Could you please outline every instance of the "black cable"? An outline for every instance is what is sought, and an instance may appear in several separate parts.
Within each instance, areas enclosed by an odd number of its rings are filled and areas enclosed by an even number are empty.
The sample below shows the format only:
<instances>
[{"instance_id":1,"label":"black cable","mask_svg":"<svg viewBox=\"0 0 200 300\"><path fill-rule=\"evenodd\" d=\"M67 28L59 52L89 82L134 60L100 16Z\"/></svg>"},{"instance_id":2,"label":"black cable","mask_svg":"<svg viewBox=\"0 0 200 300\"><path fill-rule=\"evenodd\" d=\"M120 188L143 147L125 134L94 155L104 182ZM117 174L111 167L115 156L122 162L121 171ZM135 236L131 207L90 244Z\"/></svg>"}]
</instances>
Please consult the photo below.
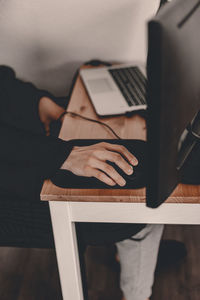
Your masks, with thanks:
<instances>
[{"instance_id":1,"label":"black cable","mask_svg":"<svg viewBox=\"0 0 200 300\"><path fill-rule=\"evenodd\" d=\"M73 116L81 118L81 119L96 123L104 126L110 130L116 138L121 140L122 139L110 126L103 122L93 119L86 117L83 116L74 112L66 111L64 112L63 112L57 120L57 121L61 121L62 117L67 114L71 114ZM98 66L100 65L111 66L112 64L108 62L99 60L98 59L94 59L84 63L84 65ZM73 78L72 83L70 90L69 97L70 98L76 81L79 73L79 69L78 69L75 74Z\"/></svg>"},{"instance_id":2,"label":"black cable","mask_svg":"<svg viewBox=\"0 0 200 300\"><path fill-rule=\"evenodd\" d=\"M60 121L63 116L67 114L69 114L73 116L78 117L84 120L96 123L104 126L110 130L116 138L121 140L122 139L110 126L103 122L93 119L86 117L74 112L68 111L66 111L62 113L60 117L59 117L57 121Z\"/></svg>"}]
</instances>

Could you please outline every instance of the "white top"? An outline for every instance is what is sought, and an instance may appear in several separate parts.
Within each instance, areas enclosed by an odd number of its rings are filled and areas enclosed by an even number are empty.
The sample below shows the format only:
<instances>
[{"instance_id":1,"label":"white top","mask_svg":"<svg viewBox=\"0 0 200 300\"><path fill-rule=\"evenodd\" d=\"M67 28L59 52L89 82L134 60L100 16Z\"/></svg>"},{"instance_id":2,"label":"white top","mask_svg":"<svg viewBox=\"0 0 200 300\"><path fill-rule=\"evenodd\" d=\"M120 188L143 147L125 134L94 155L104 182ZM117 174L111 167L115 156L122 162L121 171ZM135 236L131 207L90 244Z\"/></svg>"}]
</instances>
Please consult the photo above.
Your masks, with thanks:
<instances>
[{"instance_id":1,"label":"white top","mask_svg":"<svg viewBox=\"0 0 200 300\"><path fill-rule=\"evenodd\" d=\"M3 0L0 3L0 43L1 47L0 56L0 64L7 64L12 66L20 77L33 82L38 86L49 90L59 95L66 93L75 69L84 61L94 58L127 62L135 60L142 61L146 61L146 23L156 12L159 6L159 0L66 0L36 0L32 1L22 0L9 1Z\"/></svg>"}]
</instances>

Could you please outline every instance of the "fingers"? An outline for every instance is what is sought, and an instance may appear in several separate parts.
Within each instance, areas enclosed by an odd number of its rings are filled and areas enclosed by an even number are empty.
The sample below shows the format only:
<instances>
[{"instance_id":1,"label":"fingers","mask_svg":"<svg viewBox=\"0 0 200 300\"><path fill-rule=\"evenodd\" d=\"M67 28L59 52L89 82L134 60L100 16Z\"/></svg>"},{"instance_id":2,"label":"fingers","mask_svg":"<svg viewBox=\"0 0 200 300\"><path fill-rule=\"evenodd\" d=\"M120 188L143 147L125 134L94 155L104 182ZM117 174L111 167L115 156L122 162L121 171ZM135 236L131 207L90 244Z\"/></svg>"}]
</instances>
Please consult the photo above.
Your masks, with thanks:
<instances>
[{"instance_id":1,"label":"fingers","mask_svg":"<svg viewBox=\"0 0 200 300\"><path fill-rule=\"evenodd\" d=\"M102 161L96 160L94 160L92 166L93 168L98 169L102 171L107 175L116 183L121 186L123 186L127 183L126 182L122 176L110 165Z\"/></svg>"},{"instance_id":2,"label":"fingers","mask_svg":"<svg viewBox=\"0 0 200 300\"><path fill-rule=\"evenodd\" d=\"M119 153L123 155L133 166L136 166L138 163L138 161L136 157L131 153L127 150L127 148L121 145L112 144L104 142L102 143L104 147L108 150L114 151Z\"/></svg>"},{"instance_id":3,"label":"fingers","mask_svg":"<svg viewBox=\"0 0 200 300\"><path fill-rule=\"evenodd\" d=\"M115 167L111 166L107 161L113 162L128 175L131 175L133 172L133 167L130 165L137 165L138 162L134 155L129 152L124 146L119 145L115 145L103 142L91 146L79 147L74 147L66 161L69 163L64 167L69 170L73 173L79 176L94 177L106 184L112 186L117 184L120 186L125 186L126 182L122 176L116 171Z\"/></svg>"},{"instance_id":4,"label":"fingers","mask_svg":"<svg viewBox=\"0 0 200 300\"><path fill-rule=\"evenodd\" d=\"M90 177L94 177L101 181L102 182L110 186L114 186L116 185L115 181L114 181L108 176L104 173L97 169L92 168L88 168L88 172L90 173Z\"/></svg>"},{"instance_id":5,"label":"fingers","mask_svg":"<svg viewBox=\"0 0 200 300\"><path fill-rule=\"evenodd\" d=\"M103 150L105 151L100 151L96 152L97 157L102 160L106 161L110 161L115 163L118 167L122 169L127 175L131 175L133 172L133 168L122 156L122 155L116 152L107 151Z\"/></svg>"}]
</instances>

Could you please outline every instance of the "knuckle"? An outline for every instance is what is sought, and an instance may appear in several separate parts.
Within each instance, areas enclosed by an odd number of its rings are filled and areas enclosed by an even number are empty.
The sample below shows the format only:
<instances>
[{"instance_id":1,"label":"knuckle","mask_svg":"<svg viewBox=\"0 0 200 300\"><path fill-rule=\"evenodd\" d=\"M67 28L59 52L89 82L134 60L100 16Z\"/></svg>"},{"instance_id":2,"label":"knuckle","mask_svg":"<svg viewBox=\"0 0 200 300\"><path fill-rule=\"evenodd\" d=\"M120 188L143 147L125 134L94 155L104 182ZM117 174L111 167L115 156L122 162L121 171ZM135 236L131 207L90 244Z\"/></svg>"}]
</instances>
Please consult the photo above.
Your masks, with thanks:
<instances>
[{"instance_id":1,"label":"knuckle","mask_svg":"<svg viewBox=\"0 0 200 300\"><path fill-rule=\"evenodd\" d=\"M117 183L119 183L120 184L123 179L121 176L116 176L116 179L115 179Z\"/></svg>"},{"instance_id":2,"label":"knuckle","mask_svg":"<svg viewBox=\"0 0 200 300\"><path fill-rule=\"evenodd\" d=\"M112 167L108 165L106 165L104 169L106 173L108 173L112 172Z\"/></svg>"},{"instance_id":3,"label":"knuckle","mask_svg":"<svg viewBox=\"0 0 200 300\"><path fill-rule=\"evenodd\" d=\"M91 157L95 157L99 155L101 153L101 149L97 148L98 149L94 149L92 152L92 153Z\"/></svg>"},{"instance_id":4,"label":"knuckle","mask_svg":"<svg viewBox=\"0 0 200 300\"><path fill-rule=\"evenodd\" d=\"M122 149L123 146L117 144L115 145L114 145L116 149L120 150L118 149Z\"/></svg>"},{"instance_id":5,"label":"knuckle","mask_svg":"<svg viewBox=\"0 0 200 300\"><path fill-rule=\"evenodd\" d=\"M115 159L118 163L121 159L121 155L117 153L115 155Z\"/></svg>"},{"instance_id":6,"label":"knuckle","mask_svg":"<svg viewBox=\"0 0 200 300\"><path fill-rule=\"evenodd\" d=\"M120 146L122 151L125 152L127 152L127 148L124 146Z\"/></svg>"},{"instance_id":7,"label":"knuckle","mask_svg":"<svg viewBox=\"0 0 200 300\"><path fill-rule=\"evenodd\" d=\"M97 178L100 180L103 180L104 178L104 174L102 172L98 172L97 174Z\"/></svg>"},{"instance_id":8,"label":"knuckle","mask_svg":"<svg viewBox=\"0 0 200 300\"><path fill-rule=\"evenodd\" d=\"M121 177L117 171L114 175L115 180L119 181Z\"/></svg>"}]
</instances>

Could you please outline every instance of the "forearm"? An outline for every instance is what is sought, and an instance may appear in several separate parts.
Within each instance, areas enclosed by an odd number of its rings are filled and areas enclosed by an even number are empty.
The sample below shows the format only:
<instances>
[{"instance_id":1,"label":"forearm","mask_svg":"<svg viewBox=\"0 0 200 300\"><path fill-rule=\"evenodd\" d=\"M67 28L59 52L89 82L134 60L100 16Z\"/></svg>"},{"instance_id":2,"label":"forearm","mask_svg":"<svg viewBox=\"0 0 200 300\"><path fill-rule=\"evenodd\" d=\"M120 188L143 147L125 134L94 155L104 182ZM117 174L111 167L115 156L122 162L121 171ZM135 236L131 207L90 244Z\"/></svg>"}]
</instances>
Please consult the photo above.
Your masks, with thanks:
<instances>
[{"instance_id":1,"label":"forearm","mask_svg":"<svg viewBox=\"0 0 200 300\"><path fill-rule=\"evenodd\" d=\"M38 191L38 187L45 178L50 178L62 165L70 153L72 147L70 142L66 142L57 138L43 136L35 134L31 134L28 132L17 130L16 128L10 127L0 124L0 135L1 139L0 156L0 179L1 177L0 186L1 190L13 193L23 197L33 195Z\"/></svg>"},{"instance_id":2,"label":"forearm","mask_svg":"<svg viewBox=\"0 0 200 300\"><path fill-rule=\"evenodd\" d=\"M31 134L27 131L19 130L13 127L0 124L0 136L1 140L0 155L0 160L7 160L16 164L26 163L34 165L42 165L46 166L51 162L53 166L54 162L59 161L59 157L63 156L66 157L71 152L70 143L54 137L47 137L42 135L36 134Z\"/></svg>"},{"instance_id":3,"label":"forearm","mask_svg":"<svg viewBox=\"0 0 200 300\"><path fill-rule=\"evenodd\" d=\"M29 189L33 195L34 188L46 178L49 178L61 166L68 156L71 150L70 142L66 142L54 137L49 137L45 136L45 122L49 117L49 121L56 120L63 111L63 109L54 103L51 99L51 94L45 91L38 90L35 86L30 83L26 83L16 78L13 70L6 67L0 67L0 137L1 141L0 154L0 176L1 180L0 185L1 190L11 191L18 194L25 194ZM46 107L46 103L51 104Z\"/></svg>"}]
</instances>

